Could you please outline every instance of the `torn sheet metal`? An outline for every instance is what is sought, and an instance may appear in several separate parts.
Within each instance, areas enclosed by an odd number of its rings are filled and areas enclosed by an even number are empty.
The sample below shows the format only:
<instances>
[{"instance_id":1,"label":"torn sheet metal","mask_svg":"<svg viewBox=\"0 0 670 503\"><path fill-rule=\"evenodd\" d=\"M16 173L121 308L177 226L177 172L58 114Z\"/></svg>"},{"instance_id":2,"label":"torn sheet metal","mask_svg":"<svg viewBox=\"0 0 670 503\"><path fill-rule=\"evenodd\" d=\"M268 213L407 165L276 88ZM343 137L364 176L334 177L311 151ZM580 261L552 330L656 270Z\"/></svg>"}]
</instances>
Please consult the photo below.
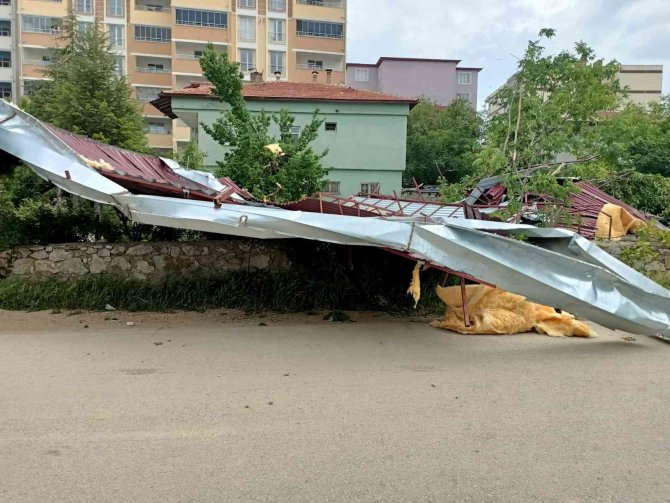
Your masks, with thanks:
<instances>
[{"instance_id":1,"label":"torn sheet metal","mask_svg":"<svg viewBox=\"0 0 670 503\"><path fill-rule=\"evenodd\" d=\"M440 223L425 224L413 217L366 217L363 226L360 217L314 213L253 204L216 204L206 201L132 193L85 164L78 154L55 137L37 121L8 103L0 103L0 149L26 162L40 175L67 191L85 198L115 206L136 222L261 239L300 238L349 245L382 247L408 253L412 257L480 278L508 291L522 295L535 302L563 309L611 328L642 334L670 336L670 292L658 286L653 287L637 273L615 259L593 249L572 232L558 229L543 229L476 220L442 219ZM534 244L498 235L502 233L525 233Z\"/></svg>"}]
</instances>

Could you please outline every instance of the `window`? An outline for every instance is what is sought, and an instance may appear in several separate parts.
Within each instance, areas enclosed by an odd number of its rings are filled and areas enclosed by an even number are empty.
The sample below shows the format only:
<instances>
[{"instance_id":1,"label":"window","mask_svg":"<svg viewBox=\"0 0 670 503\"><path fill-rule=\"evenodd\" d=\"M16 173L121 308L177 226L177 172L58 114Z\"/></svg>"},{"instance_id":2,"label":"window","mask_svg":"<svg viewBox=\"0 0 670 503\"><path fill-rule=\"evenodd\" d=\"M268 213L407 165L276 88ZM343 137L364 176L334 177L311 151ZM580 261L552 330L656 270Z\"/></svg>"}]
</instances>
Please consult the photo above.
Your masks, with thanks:
<instances>
[{"instance_id":1,"label":"window","mask_svg":"<svg viewBox=\"0 0 670 503\"><path fill-rule=\"evenodd\" d=\"M0 67L5 68L11 68L11 52L7 52L3 51L1 52L0 53Z\"/></svg>"},{"instance_id":2,"label":"window","mask_svg":"<svg viewBox=\"0 0 670 503\"><path fill-rule=\"evenodd\" d=\"M238 6L239 8L248 9L255 9L256 7L256 0L238 0Z\"/></svg>"},{"instance_id":3,"label":"window","mask_svg":"<svg viewBox=\"0 0 670 503\"><path fill-rule=\"evenodd\" d=\"M156 121L148 120L144 131L153 134L168 134L169 132L166 123L163 121Z\"/></svg>"},{"instance_id":4,"label":"window","mask_svg":"<svg viewBox=\"0 0 670 503\"><path fill-rule=\"evenodd\" d=\"M255 62L255 50L249 49L239 49L240 56L241 70L245 72L249 72L255 70L256 67Z\"/></svg>"},{"instance_id":5,"label":"window","mask_svg":"<svg viewBox=\"0 0 670 503\"><path fill-rule=\"evenodd\" d=\"M108 17L124 17L124 0L107 0L107 6L106 13Z\"/></svg>"},{"instance_id":6,"label":"window","mask_svg":"<svg viewBox=\"0 0 670 503\"><path fill-rule=\"evenodd\" d=\"M135 8L138 10L143 10L153 12L167 12L171 9L169 7L158 4L140 4L136 3Z\"/></svg>"},{"instance_id":7,"label":"window","mask_svg":"<svg viewBox=\"0 0 670 503\"><path fill-rule=\"evenodd\" d=\"M184 25L210 27L219 28L227 28L227 13L207 10L201 10L181 8L176 8L176 25Z\"/></svg>"},{"instance_id":8,"label":"window","mask_svg":"<svg viewBox=\"0 0 670 503\"><path fill-rule=\"evenodd\" d=\"M139 101L145 102L149 102L157 99L159 94L162 90L161 88L147 87L137 87L137 97Z\"/></svg>"},{"instance_id":9,"label":"window","mask_svg":"<svg viewBox=\"0 0 670 503\"><path fill-rule=\"evenodd\" d=\"M121 56L117 56L115 57L114 70L114 74L118 77L119 77L123 76L124 72L124 58Z\"/></svg>"},{"instance_id":10,"label":"window","mask_svg":"<svg viewBox=\"0 0 670 503\"><path fill-rule=\"evenodd\" d=\"M368 82L369 80L369 69L367 68L355 68L355 72L354 79L357 82Z\"/></svg>"},{"instance_id":11,"label":"window","mask_svg":"<svg viewBox=\"0 0 670 503\"><path fill-rule=\"evenodd\" d=\"M0 36L7 37L11 36L11 22L9 21L0 21Z\"/></svg>"},{"instance_id":12,"label":"window","mask_svg":"<svg viewBox=\"0 0 670 503\"><path fill-rule=\"evenodd\" d=\"M315 21L297 20L297 35L300 36L321 37L326 38L334 38L339 39L343 38L343 24L339 23L334 23Z\"/></svg>"},{"instance_id":13,"label":"window","mask_svg":"<svg viewBox=\"0 0 670 503\"><path fill-rule=\"evenodd\" d=\"M325 130L328 131L337 131L337 123L331 122L326 122L325 125Z\"/></svg>"},{"instance_id":14,"label":"window","mask_svg":"<svg viewBox=\"0 0 670 503\"><path fill-rule=\"evenodd\" d=\"M285 43L286 40L285 35L285 21L278 19L269 19L269 42L274 43Z\"/></svg>"},{"instance_id":15,"label":"window","mask_svg":"<svg viewBox=\"0 0 670 503\"><path fill-rule=\"evenodd\" d=\"M470 101L471 99L471 93L457 93L456 96L457 99L460 100Z\"/></svg>"},{"instance_id":16,"label":"window","mask_svg":"<svg viewBox=\"0 0 670 503\"><path fill-rule=\"evenodd\" d=\"M378 182L369 182L365 183L361 183L361 193L364 194L379 194L380 192L380 183Z\"/></svg>"},{"instance_id":17,"label":"window","mask_svg":"<svg viewBox=\"0 0 670 503\"><path fill-rule=\"evenodd\" d=\"M301 133L301 129L300 126L292 126L290 130L290 133L292 141L295 144L299 143Z\"/></svg>"},{"instance_id":18,"label":"window","mask_svg":"<svg viewBox=\"0 0 670 503\"><path fill-rule=\"evenodd\" d=\"M278 51L270 51L270 73L274 75L276 72L285 73L285 53Z\"/></svg>"},{"instance_id":19,"label":"window","mask_svg":"<svg viewBox=\"0 0 670 503\"><path fill-rule=\"evenodd\" d=\"M307 65L309 69L316 70L323 70L324 66L323 65L323 61L321 60L308 60L308 64Z\"/></svg>"},{"instance_id":20,"label":"window","mask_svg":"<svg viewBox=\"0 0 670 503\"><path fill-rule=\"evenodd\" d=\"M22 30L26 32L60 34L61 32L61 20L62 19L42 16L22 16Z\"/></svg>"},{"instance_id":21,"label":"window","mask_svg":"<svg viewBox=\"0 0 670 503\"><path fill-rule=\"evenodd\" d=\"M44 80L24 80L23 83L23 94L26 96L30 95L33 92L43 85Z\"/></svg>"},{"instance_id":22,"label":"window","mask_svg":"<svg viewBox=\"0 0 670 503\"><path fill-rule=\"evenodd\" d=\"M9 82L0 82L0 98L7 100L11 100L12 96L12 84Z\"/></svg>"},{"instance_id":23,"label":"window","mask_svg":"<svg viewBox=\"0 0 670 503\"><path fill-rule=\"evenodd\" d=\"M200 59L203 55L203 51L201 50L194 50L193 52L194 58Z\"/></svg>"},{"instance_id":24,"label":"window","mask_svg":"<svg viewBox=\"0 0 670 503\"><path fill-rule=\"evenodd\" d=\"M92 0L76 0L75 7L76 12L82 14L92 14Z\"/></svg>"},{"instance_id":25,"label":"window","mask_svg":"<svg viewBox=\"0 0 670 503\"><path fill-rule=\"evenodd\" d=\"M112 24L108 25L109 35L109 39L110 43L113 47L122 48L124 47L124 31L125 25L120 25Z\"/></svg>"},{"instance_id":26,"label":"window","mask_svg":"<svg viewBox=\"0 0 670 503\"><path fill-rule=\"evenodd\" d=\"M286 12L286 0L270 0L269 3L269 9L270 11L279 12Z\"/></svg>"},{"instance_id":27,"label":"window","mask_svg":"<svg viewBox=\"0 0 670 503\"><path fill-rule=\"evenodd\" d=\"M82 33L86 33L93 29L93 23L89 22L78 21L78 30L82 32Z\"/></svg>"},{"instance_id":28,"label":"window","mask_svg":"<svg viewBox=\"0 0 670 503\"><path fill-rule=\"evenodd\" d=\"M41 59L41 61L48 64L49 63L52 61L52 57L51 56L43 55Z\"/></svg>"},{"instance_id":29,"label":"window","mask_svg":"<svg viewBox=\"0 0 670 503\"><path fill-rule=\"evenodd\" d=\"M256 38L256 18L247 16L239 16L238 20L239 28L239 41L255 42Z\"/></svg>"},{"instance_id":30,"label":"window","mask_svg":"<svg viewBox=\"0 0 670 503\"><path fill-rule=\"evenodd\" d=\"M323 192L333 194L340 194L340 182L338 181L327 181L324 186Z\"/></svg>"},{"instance_id":31,"label":"window","mask_svg":"<svg viewBox=\"0 0 670 503\"><path fill-rule=\"evenodd\" d=\"M0 0L0 5L6 6L11 5L11 0Z\"/></svg>"},{"instance_id":32,"label":"window","mask_svg":"<svg viewBox=\"0 0 670 503\"><path fill-rule=\"evenodd\" d=\"M171 41L171 29L162 27L139 25L135 25L135 40L140 41L146 41L168 43Z\"/></svg>"},{"instance_id":33,"label":"window","mask_svg":"<svg viewBox=\"0 0 670 503\"><path fill-rule=\"evenodd\" d=\"M461 85L470 85L471 83L471 72L457 72L458 78L458 84Z\"/></svg>"}]
</instances>

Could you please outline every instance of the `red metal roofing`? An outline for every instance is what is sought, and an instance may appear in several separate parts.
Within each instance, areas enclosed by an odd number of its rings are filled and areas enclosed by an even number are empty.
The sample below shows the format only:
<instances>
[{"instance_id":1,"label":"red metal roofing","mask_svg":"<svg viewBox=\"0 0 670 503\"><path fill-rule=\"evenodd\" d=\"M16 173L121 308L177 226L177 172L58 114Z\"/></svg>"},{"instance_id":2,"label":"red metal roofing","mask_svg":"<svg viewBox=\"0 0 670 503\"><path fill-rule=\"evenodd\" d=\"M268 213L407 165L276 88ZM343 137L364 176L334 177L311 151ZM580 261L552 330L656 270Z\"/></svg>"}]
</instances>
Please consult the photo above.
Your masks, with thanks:
<instances>
[{"instance_id":1,"label":"red metal roofing","mask_svg":"<svg viewBox=\"0 0 670 503\"><path fill-rule=\"evenodd\" d=\"M99 173L134 193L179 197L185 197L202 200L212 200L219 194L206 186L183 177L174 172L160 157L141 154L109 145L60 129L48 124L43 124L46 128L79 155L91 161L103 161L113 169L98 169Z\"/></svg>"}]
</instances>

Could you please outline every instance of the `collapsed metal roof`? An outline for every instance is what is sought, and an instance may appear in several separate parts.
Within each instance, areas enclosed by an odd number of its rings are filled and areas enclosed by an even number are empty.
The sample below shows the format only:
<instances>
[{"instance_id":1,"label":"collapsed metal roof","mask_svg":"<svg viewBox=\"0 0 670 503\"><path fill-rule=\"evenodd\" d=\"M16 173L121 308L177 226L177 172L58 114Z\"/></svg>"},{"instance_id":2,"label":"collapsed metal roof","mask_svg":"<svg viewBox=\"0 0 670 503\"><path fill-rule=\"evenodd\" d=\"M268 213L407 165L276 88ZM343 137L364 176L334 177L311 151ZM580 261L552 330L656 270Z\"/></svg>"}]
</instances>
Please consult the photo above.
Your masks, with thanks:
<instances>
[{"instance_id":1,"label":"collapsed metal roof","mask_svg":"<svg viewBox=\"0 0 670 503\"><path fill-rule=\"evenodd\" d=\"M375 198L343 202L335 200L310 200L283 207L269 206L245 199L249 195L229 180L216 180L210 174L184 170L172 161L150 156L142 156L63 133L43 124L11 104L0 101L0 150L24 161L39 175L67 192L114 207L136 222L141 223L262 239L300 238L347 245L380 247L456 272L464 277L471 276L539 303L563 309L611 328L670 338L670 292L607 254L594 244L569 230L545 228L472 219L454 218L459 209L395 201L401 211L392 209L393 203ZM507 237L522 234L533 239L534 244ZM322 210L324 201L332 214Z\"/></svg>"}]
</instances>

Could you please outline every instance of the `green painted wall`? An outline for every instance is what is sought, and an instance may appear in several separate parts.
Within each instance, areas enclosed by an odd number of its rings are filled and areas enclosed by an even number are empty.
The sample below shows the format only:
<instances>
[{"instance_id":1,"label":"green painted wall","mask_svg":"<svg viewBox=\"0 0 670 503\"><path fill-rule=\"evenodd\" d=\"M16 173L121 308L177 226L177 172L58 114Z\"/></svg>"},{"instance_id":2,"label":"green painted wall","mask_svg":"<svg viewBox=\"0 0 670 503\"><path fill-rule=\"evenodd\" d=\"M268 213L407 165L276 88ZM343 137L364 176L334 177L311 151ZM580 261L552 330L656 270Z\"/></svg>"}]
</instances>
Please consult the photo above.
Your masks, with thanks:
<instances>
[{"instance_id":1,"label":"green painted wall","mask_svg":"<svg viewBox=\"0 0 670 503\"><path fill-rule=\"evenodd\" d=\"M391 195L394 190L400 193L406 157L407 118L410 106L406 104L328 103L277 101L248 101L250 111L276 113L285 107L296 119L295 125L302 126L308 123L315 109L319 109L320 117L337 124L337 131L326 131L324 124L314 145L315 151L330 151L324 159L324 165L333 169L327 179L340 182L340 194L347 196L359 192L361 183L378 182L382 193ZM210 125L219 115L224 105L214 99L186 97L172 97L172 110L196 132L199 147L207 153L206 163L208 168L213 168L216 161L223 158L224 149L210 138L199 125L200 121ZM279 135L275 125L272 134Z\"/></svg>"}]
</instances>

